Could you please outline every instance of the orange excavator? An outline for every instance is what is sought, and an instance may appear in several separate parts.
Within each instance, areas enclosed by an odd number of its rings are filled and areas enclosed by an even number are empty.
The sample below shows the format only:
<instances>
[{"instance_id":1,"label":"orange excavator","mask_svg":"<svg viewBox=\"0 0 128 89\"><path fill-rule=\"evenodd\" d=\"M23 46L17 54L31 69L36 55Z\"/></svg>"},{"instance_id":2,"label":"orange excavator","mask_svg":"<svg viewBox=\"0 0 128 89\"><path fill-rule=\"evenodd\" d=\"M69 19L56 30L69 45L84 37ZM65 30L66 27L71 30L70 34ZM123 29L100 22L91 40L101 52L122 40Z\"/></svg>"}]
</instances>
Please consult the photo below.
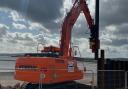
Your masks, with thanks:
<instances>
[{"instance_id":1,"label":"orange excavator","mask_svg":"<svg viewBox=\"0 0 128 89\"><path fill-rule=\"evenodd\" d=\"M41 52L42 53L30 53L26 54L22 57L17 58L15 69L16 67L15 74L15 79L27 82L29 82L29 86L31 86L35 84L39 84L41 79L42 79L42 84L54 84L72 81L77 80L79 80L83 78L83 71L78 68L76 59L74 58L72 54L71 41L71 32L74 25L77 19L81 12L83 12L87 21L89 29L90 29L90 47L92 50L92 52L95 52L99 47L96 42L95 31L95 26L94 21L91 16L87 5L86 0L76 0L73 5L73 6L70 11L66 16L62 25L61 37L60 44L60 48L58 48L53 46L45 47L44 48Z\"/></svg>"}]
</instances>

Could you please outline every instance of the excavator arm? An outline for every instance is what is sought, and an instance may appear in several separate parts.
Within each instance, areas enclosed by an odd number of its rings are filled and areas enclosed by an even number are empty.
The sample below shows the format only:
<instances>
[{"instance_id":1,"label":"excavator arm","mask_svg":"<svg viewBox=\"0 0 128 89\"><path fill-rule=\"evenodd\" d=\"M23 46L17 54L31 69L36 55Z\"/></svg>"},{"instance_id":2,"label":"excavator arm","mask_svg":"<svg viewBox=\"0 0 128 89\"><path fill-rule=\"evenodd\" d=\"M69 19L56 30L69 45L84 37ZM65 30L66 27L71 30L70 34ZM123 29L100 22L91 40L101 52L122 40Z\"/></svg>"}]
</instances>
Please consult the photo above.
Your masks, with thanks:
<instances>
[{"instance_id":1,"label":"excavator arm","mask_svg":"<svg viewBox=\"0 0 128 89\"><path fill-rule=\"evenodd\" d=\"M60 55L63 56L70 56L71 52L70 54L71 50L70 52L71 48L70 50L71 46L70 48L71 34L71 32L74 25L81 12L83 12L87 21L88 25L89 28L91 33L90 36L90 47L94 53L97 46L95 44L95 37L96 39L95 34L95 28L94 21L91 16L90 13L90 12L87 5L85 0L76 0L73 5L73 6L70 11L65 18L62 26L61 37L60 51Z\"/></svg>"}]
</instances>

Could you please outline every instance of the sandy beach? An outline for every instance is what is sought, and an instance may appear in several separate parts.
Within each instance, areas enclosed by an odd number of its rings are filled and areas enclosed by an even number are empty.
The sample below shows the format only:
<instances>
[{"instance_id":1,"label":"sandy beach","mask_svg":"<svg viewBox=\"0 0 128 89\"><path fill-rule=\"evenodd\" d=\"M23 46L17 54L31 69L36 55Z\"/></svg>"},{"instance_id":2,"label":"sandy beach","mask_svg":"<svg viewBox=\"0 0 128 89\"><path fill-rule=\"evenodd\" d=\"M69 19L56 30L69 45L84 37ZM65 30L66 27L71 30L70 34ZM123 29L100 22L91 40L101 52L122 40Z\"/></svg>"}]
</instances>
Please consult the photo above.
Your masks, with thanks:
<instances>
[{"instance_id":1,"label":"sandy beach","mask_svg":"<svg viewBox=\"0 0 128 89\"><path fill-rule=\"evenodd\" d=\"M14 75L13 77L14 73L15 72L0 72L0 84L3 86L13 86L18 83L24 83L22 81L14 80Z\"/></svg>"},{"instance_id":2,"label":"sandy beach","mask_svg":"<svg viewBox=\"0 0 128 89\"><path fill-rule=\"evenodd\" d=\"M13 86L19 83L22 84L23 82L22 81L12 80L0 80L0 84L5 87L8 86Z\"/></svg>"}]
</instances>

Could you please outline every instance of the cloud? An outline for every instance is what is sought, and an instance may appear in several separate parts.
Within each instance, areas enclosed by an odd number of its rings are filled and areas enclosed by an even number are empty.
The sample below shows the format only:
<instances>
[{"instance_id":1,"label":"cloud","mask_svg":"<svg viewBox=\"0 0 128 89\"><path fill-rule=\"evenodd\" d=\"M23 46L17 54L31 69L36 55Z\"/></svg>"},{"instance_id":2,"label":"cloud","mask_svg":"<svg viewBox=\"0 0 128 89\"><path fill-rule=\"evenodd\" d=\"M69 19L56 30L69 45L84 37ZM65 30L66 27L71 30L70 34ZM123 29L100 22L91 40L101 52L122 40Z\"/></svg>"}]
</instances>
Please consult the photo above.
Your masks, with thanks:
<instances>
[{"instance_id":1,"label":"cloud","mask_svg":"<svg viewBox=\"0 0 128 89\"><path fill-rule=\"evenodd\" d=\"M63 6L63 0L53 0L55 1L51 0L12 0L14 1L10 0L12 1L8 0L0 0L0 5L1 7L5 7L10 8L16 10L22 14L27 16L30 19L36 22L39 22L44 24L44 26L46 26L48 28L56 28L57 24L57 23L54 22L54 21L62 16L61 9ZM11 13L14 14L16 13Z\"/></svg>"},{"instance_id":2,"label":"cloud","mask_svg":"<svg viewBox=\"0 0 128 89\"><path fill-rule=\"evenodd\" d=\"M15 52L13 53L18 52L36 52L37 45L38 43L42 43L46 46L52 45L55 46L59 46L58 43L59 45L58 40L59 40L58 37L57 37L54 35L55 38L52 37L54 36L50 37L52 36L46 37L42 35L44 34L33 35L35 34L29 33L13 32L14 33L8 32L7 31L6 35L0 45L1 47L4 46L2 50L1 48L0 54L2 52L11 53L7 51L9 50L7 49L12 50L16 50L11 52ZM5 43L5 47L4 45Z\"/></svg>"},{"instance_id":3,"label":"cloud","mask_svg":"<svg viewBox=\"0 0 128 89\"><path fill-rule=\"evenodd\" d=\"M112 47L116 46L114 47L120 47L124 46L128 44L128 39L122 39L118 38L120 39L116 38L112 38L109 40L102 41L103 44L109 46L114 46Z\"/></svg>"},{"instance_id":4,"label":"cloud","mask_svg":"<svg viewBox=\"0 0 128 89\"><path fill-rule=\"evenodd\" d=\"M90 28L89 30L88 25L85 17L83 13L81 13L81 14L74 25L74 26L72 30L72 37L77 38L89 38L90 34Z\"/></svg>"},{"instance_id":5,"label":"cloud","mask_svg":"<svg viewBox=\"0 0 128 89\"><path fill-rule=\"evenodd\" d=\"M15 29L20 29L20 30L28 28L25 26L26 25L15 23L12 24Z\"/></svg>"},{"instance_id":6,"label":"cloud","mask_svg":"<svg viewBox=\"0 0 128 89\"><path fill-rule=\"evenodd\" d=\"M127 34L128 32L127 27L128 29L128 24L123 24L119 25L114 25L106 26L106 27L102 34L101 35L101 40L103 43L104 44L108 45L119 46L117 47L123 46L128 44L128 35Z\"/></svg>"},{"instance_id":7,"label":"cloud","mask_svg":"<svg viewBox=\"0 0 128 89\"><path fill-rule=\"evenodd\" d=\"M128 11L128 5L127 7L128 0L110 0L112 1L106 0L101 0L100 5L100 26L101 44L102 48L106 50L107 54L107 56L112 57L120 57L118 56L124 57L128 57L127 55L128 51L127 45L128 43L128 29L127 31L128 25L128 17L127 19ZM109 47L109 51L108 49Z\"/></svg>"},{"instance_id":8,"label":"cloud","mask_svg":"<svg viewBox=\"0 0 128 89\"><path fill-rule=\"evenodd\" d=\"M45 33L49 33L50 32L49 29L45 28L42 24L34 22L32 22L29 26L29 28L27 29L33 30L37 30L37 28L40 32L41 31Z\"/></svg>"},{"instance_id":9,"label":"cloud","mask_svg":"<svg viewBox=\"0 0 128 89\"><path fill-rule=\"evenodd\" d=\"M112 1L106 0L101 0L100 5L100 23L104 25L109 25L113 24L116 25L124 23L128 23L128 17L127 19L128 12L128 8L127 10L128 7L127 2L128 4L128 0L110 0Z\"/></svg>"},{"instance_id":10,"label":"cloud","mask_svg":"<svg viewBox=\"0 0 128 89\"><path fill-rule=\"evenodd\" d=\"M47 46L51 45L59 47L59 38L58 34L54 34L45 36L44 34L39 34L35 36L35 38L38 42L39 43L40 43Z\"/></svg>"},{"instance_id":11,"label":"cloud","mask_svg":"<svg viewBox=\"0 0 128 89\"><path fill-rule=\"evenodd\" d=\"M51 34L48 28L44 27L42 24L35 22L33 22L21 16L20 14L13 10L3 9L0 10L2 15L1 16L2 19L5 16L9 18L6 18L6 21L12 24L7 24L5 21L5 24L0 24L0 28L3 28L0 31L3 38L0 38L1 43L0 45L2 48L0 52L8 52L8 48L10 50L16 50L12 52L34 52L36 50L37 44L41 42L44 43L46 42L45 46L46 45L56 45L58 42L59 38L56 39L56 36L59 36L54 34L56 33ZM43 36L37 36L41 34ZM53 34L55 36L52 36ZM6 44L5 46L3 45ZM9 48L8 46L9 44ZM21 30L18 30L19 29Z\"/></svg>"},{"instance_id":12,"label":"cloud","mask_svg":"<svg viewBox=\"0 0 128 89\"><path fill-rule=\"evenodd\" d=\"M114 46L119 46L117 47L122 46L123 46L128 44L128 39L120 39L116 38L118 39L112 39L112 43L110 43Z\"/></svg>"},{"instance_id":13,"label":"cloud","mask_svg":"<svg viewBox=\"0 0 128 89\"><path fill-rule=\"evenodd\" d=\"M93 57L94 54L92 53L90 48L88 39L86 38L77 38L73 40L72 48L73 46L77 46L78 48L74 48L77 50L78 54L77 56L80 57L81 54L81 57ZM80 50L80 55L79 53ZM79 50L77 49L79 48Z\"/></svg>"},{"instance_id":14,"label":"cloud","mask_svg":"<svg viewBox=\"0 0 128 89\"><path fill-rule=\"evenodd\" d=\"M10 28L4 24L0 24L0 37L2 37L6 35L7 31L6 30Z\"/></svg>"},{"instance_id":15,"label":"cloud","mask_svg":"<svg viewBox=\"0 0 128 89\"><path fill-rule=\"evenodd\" d=\"M125 24L118 25L115 31L114 30L114 34L118 36L120 38L128 39L128 23L123 23Z\"/></svg>"},{"instance_id":16,"label":"cloud","mask_svg":"<svg viewBox=\"0 0 128 89\"><path fill-rule=\"evenodd\" d=\"M19 33L21 32L10 33L8 32L7 38L10 39L12 39L18 41L29 41L27 42L31 41L34 41L34 38L32 34L30 33Z\"/></svg>"},{"instance_id":17,"label":"cloud","mask_svg":"<svg viewBox=\"0 0 128 89\"><path fill-rule=\"evenodd\" d=\"M11 10L10 15L9 17L12 18L13 21L16 22L24 22L26 20L23 18L22 17L17 11L13 10Z\"/></svg>"},{"instance_id":18,"label":"cloud","mask_svg":"<svg viewBox=\"0 0 128 89\"><path fill-rule=\"evenodd\" d=\"M63 18L68 11L69 11L71 6L72 6L72 2L68 0L0 0L0 5L2 8L0 11L4 8L5 8L3 13L3 10L0 14L0 23L5 24L9 29L5 30L1 30L1 33L6 33L4 34L0 34L0 35L4 36L4 40L8 40L8 45L15 44L17 52L18 51L23 51L25 50L21 50L25 48L27 51L34 50L34 48L38 42L43 42L47 44L48 45L52 44L54 45L58 45L58 41L60 36L59 30L56 29L61 29L61 25L63 21ZM128 30L127 31L128 25L128 19L127 17L128 13L127 6L128 0L110 0L112 1L106 0L101 0L100 3L100 30L101 48L105 49L107 53L107 56L113 57L116 56L120 56L115 54L119 54L124 57L127 57L128 49L127 45L128 43L128 34L127 36ZM90 55L90 51L88 46L88 42L89 34L90 32L86 23L86 19L82 14L77 21L73 28L72 38L73 42L74 43L79 45L83 56ZM94 9L95 5L94 4L94 0L88 0L89 7L91 11L91 15L94 16ZM24 26L22 25L24 25L28 28L23 30ZM22 28L22 30L16 30L16 28ZM12 10L7 10L7 8L14 9ZM10 30L11 27L12 30ZM124 53L126 54L121 54Z\"/></svg>"}]
</instances>

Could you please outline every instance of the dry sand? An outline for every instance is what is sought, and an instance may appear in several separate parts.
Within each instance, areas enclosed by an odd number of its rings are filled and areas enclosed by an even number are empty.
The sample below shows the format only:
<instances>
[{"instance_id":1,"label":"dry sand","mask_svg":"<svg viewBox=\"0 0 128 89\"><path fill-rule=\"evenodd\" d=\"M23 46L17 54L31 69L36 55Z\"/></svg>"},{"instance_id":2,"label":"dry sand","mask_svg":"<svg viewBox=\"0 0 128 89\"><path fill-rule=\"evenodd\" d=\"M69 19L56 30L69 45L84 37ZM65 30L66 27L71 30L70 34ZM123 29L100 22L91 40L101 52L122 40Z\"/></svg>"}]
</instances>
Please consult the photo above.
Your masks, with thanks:
<instances>
[{"instance_id":1,"label":"dry sand","mask_svg":"<svg viewBox=\"0 0 128 89\"><path fill-rule=\"evenodd\" d=\"M17 84L18 83L22 84L23 82L22 81L12 80L0 80L0 84L3 86L13 86Z\"/></svg>"},{"instance_id":2,"label":"dry sand","mask_svg":"<svg viewBox=\"0 0 128 89\"><path fill-rule=\"evenodd\" d=\"M0 72L0 84L3 86L13 86L17 84L18 83L23 83L23 82L15 80L14 79L14 72Z\"/></svg>"}]
</instances>

